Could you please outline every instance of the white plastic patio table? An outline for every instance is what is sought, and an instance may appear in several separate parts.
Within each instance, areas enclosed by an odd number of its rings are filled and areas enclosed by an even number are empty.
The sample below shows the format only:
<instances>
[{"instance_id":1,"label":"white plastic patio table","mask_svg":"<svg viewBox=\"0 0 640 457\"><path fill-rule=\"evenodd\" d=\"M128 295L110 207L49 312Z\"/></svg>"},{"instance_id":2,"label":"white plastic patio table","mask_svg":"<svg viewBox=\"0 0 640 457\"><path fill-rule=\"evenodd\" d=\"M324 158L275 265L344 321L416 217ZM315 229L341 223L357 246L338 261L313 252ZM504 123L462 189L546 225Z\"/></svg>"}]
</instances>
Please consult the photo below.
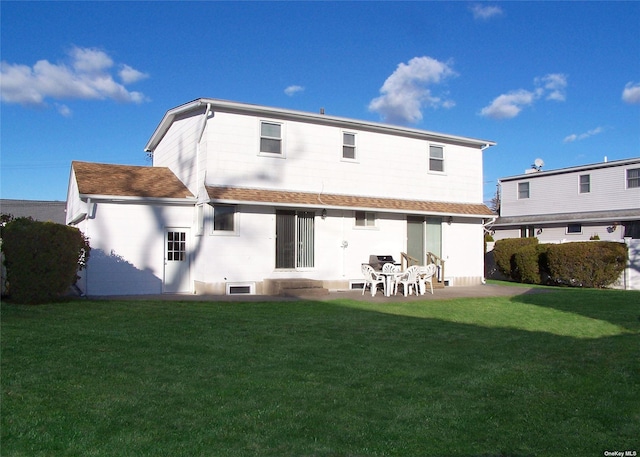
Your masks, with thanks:
<instances>
[{"instance_id":1,"label":"white plastic patio table","mask_svg":"<svg viewBox=\"0 0 640 457\"><path fill-rule=\"evenodd\" d=\"M403 275L403 272L390 272L376 271L376 273L381 275L385 277L384 292L387 297L391 296L391 292L393 288L393 283L395 279Z\"/></svg>"}]
</instances>

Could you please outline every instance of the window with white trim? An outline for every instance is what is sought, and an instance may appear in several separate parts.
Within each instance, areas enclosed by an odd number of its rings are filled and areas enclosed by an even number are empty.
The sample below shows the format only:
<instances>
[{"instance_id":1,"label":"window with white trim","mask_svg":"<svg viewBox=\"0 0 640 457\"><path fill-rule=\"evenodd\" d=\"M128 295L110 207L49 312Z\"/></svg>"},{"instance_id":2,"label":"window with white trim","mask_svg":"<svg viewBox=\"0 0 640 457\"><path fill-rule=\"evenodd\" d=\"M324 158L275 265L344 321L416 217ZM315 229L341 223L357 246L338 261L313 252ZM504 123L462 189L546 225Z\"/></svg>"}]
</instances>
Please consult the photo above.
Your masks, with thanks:
<instances>
[{"instance_id":1,"label":"window with white trim","mask_svg":"<svg viewBox=\"0 0 640 457\"><path fill-rule=\"evenodd\" d=\"M518 184L518 199L526 199L530 198L530 187L529 182L521 182L519 183Z\"/></svg>"},{"instance_id":2,"label":"window with white trim","mask_svg":"<svg viewBox=\"0 0 640 457\"><path fill-rule=\"evenodd\" d=\"M444 146L430 145L429 148L429 171L444 172Z\"/></svg>"},{"instance_id":3,"label":"window with white trim","mask_svg":"<svg viewBox=\"0 0 640 457\"><path fill-rule=\"evenodd\" d=\"M235 234L237 229L236 216L236 206L232 205L215 205L213 208L213 226L212 230L214 234Z\"/></svg>"},{"instance_id":4,"label":"window with white trim","mask_svg":"<svg viewBox=\"0 0 640 457\"><path fill-rule=\"evenodd\" d=\"M566 233L569 234L581 234L582 232L582 224L578 223L571 223L573 224L568 224Z\"/></svg>"},{"instance_id":5,"label":"window with white trim","mask_svg":"<svg viewBox=\"0 0 640 457\"><path fill-rule=\"evenodd\" d=\"M355 211L355 227L375 227L375 212Z\"/></svg>"},{"instance_id":6,"label":"window with white trim","mask_svg":"<svg viewBox=\"0 0 640 457\"><path fill-rule=\"evenodd\" d=\"M356 135L353 133L343 132L343 141L342 154L342 158L348 160L356 160Z\"/></svg>"},{"instance_id":7,"label":"window with white trim","mask_svg":"<svg viewBox=\"0 0 640 457\"><path fill-rule=\"evenodd\" d=\"M590 177L589 173L584 175L580 175L579 178L579 192L582 193L590 193Z\"/></svg>"},{"instance_id":8,"label":"window with white trim","mask_svg":"<svg viewBox=\"0 0 640 457\"><path fill-rule=\"evenodd\" d=\"M640 168L636 168L638 169L628 169L626 170L627 182L627 188L640 188Z\"/></svg>"},{"instance_id":9,"label":"window with white trim","mask_svg":"<svg viewBox=\"0 0 640 457\"><path fill-rule=\"evenodd\" d=\"M267 154L282 155L283 151L282 144L282 124L278 123L261 121L260 128L260 154Z\"/></svg>"}]
</instances>

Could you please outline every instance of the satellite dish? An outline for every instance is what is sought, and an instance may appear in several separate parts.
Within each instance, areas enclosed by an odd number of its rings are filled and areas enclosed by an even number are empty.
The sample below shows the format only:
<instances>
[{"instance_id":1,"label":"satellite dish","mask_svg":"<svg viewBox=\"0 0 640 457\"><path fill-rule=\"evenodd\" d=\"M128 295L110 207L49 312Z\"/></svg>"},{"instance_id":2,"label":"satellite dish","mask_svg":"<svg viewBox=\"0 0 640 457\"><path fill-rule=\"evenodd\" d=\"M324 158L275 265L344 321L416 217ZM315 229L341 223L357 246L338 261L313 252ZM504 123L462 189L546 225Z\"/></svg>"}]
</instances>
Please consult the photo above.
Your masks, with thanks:
<instances>
[{"instance_id":1,"label":"satellite dish","mask_svg":"<svg viewBox=\"0 0 640 457\"><path fill-rule=\"evenodd\" d=\"M538 158L536 158L534 162L534 169L535 167L538 171L539 170L544 166L544 162L542 159Z\"/></svg>"}]
</instances>

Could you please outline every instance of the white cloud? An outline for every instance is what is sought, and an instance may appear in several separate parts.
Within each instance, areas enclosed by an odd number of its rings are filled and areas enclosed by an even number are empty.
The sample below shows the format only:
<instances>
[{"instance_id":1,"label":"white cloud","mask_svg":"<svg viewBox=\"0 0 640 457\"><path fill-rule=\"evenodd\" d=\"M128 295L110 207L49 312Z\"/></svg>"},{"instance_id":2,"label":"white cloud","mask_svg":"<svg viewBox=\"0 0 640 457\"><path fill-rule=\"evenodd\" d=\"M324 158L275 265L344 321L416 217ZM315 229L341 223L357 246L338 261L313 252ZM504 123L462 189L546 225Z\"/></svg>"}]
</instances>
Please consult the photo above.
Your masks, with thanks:
<instances>
[{"instance_id":1,"label":"white cloud","mask_svg":"<svg viewBox=\"0 0 640 457\"><path fill-rule=\"evenodd\" d=\"M60 114L65 117L69 117L73 114L72 113L71 109L67 106L63 104L55 104L56 108L59 113Z\"/></svg>"},{"instance_id":2,"label":"white cloud","mask_svg":"<svg viewBox=\"0 0 640 457\"><path fill-rule=\"evenodd\" d=\"M640 83L630 82L626 84L622 94L622 100L629 104L640 104Z\"/></svg>"},{"instance_id":3,"label":"white cloud","mask_svg":"<svg viewBox=\"0 0 640 457\"><path fill-rule=\"evenodd\" d=\"M524 107L531 105L533 103L536 96L533 92L521 89L522 90L513 91L509 93L500 95L493 100L490 105L483 108L480 113L481 115L495 119L503 119L512 118L518 115Z\"/></svg>"},{"instance_id":4,"label":"white cloud","mask_svg":"<svg viewBox=\"0 0 640 457\"><path fill-rule=\"evenodd\" d=\"M455 105L455 101L446 99L433 95L428 86L439 84L448 78L457 75L450 66L451 65L426 56L412 58L407 64L401 62L396 69L386 80L380 90L381 96L372 100L369 105L369 110L380 114L385 121L397 123L416 123L422 119L422 109L426 107L442 108L450 108Z\"/></svg>"},{"instance_id":5,"label":"white cloud","mask_svg":"<svg viewBox=\"0 0 640 457\"><path fill-rule=\"evenodd\" d=\"M147 78L150 76L145 73L139 71L127 65L122 65L121 70L120 68L119 74L121 81L125 84L131 84Z\"/></svg>"},{"instance_id":6,"label":"white cloud","mask_svg":"<svg viewBox=\"0 0 640 457\"><path fill-rule=\"evenodd\" d=\"M497 6L488 6L477 4L474 5L469 8L473 12L474 19L479 20L487 20L493 17L503 14L503 10Z\"/></svg>"},{"instance_id":7,"label":"white cloud","mask_svg":"<svg viewBox=\"0 0 640 457\"><path fill-rule=\"evenodd\" d=\"M147 77L144 73L138 71L127 65L123 65L119 75L124 84L117 83L111 73L114 63L110 56L103 51L91 48L82 48L74 47L68 54L70 62L54 64L46 60L40 60L31 67L22 64L0 63L0 97L3 102L27 105L46 105L46 99L63 100L74 99L97 100L111 99L121 102L140 103L147 100L143 93L128 90L125 85ZM62 111L63 116L71 113L66 106Z\"/></svg>"},{"instance_id":8,"label":"white cloud","mask_svg":"<svg viewBox=\"0 0 640 457\"><path fill-rule=\"evenodd\" d=\"M564 101L566 98L567 76L563 74L556 73L554 74L549 74L543 77L537 78L535 80L535 84L537 85L541 95L546 95L546 99L549 100Z\"/></svg>"},{"instance_id":9,"label":"white cloud","mask_svg":"<svg viewBox=\"0 0 640 457\"><path fill-rule=\"evenodd\" d=\"M598 134L603 132L605 130L604 128L600 126L581 134L572 134L564 138L563 142L567 143L582 140Z\"/></svg>"},{"instance_id":10,"label":"white cloud","mask_svg":"<svg viewBox=\"0 0 640 457\"><path fill-rule=\"evenodd\" d=\"M506 119L515 117L525 108L534 104L537 99L543 98L547 100L564 101L566 98L567 76L563 74L556 73L534 78L534 85L535 87L533 91L522 89L515 90L498 96L487 106L480 111L480 115L495 119Z\"/></svg>"},{"instance_id":11,"label":"white cloud","mask_svg":"<svg viewBox=\"0 0 640 457\"><path fill-rule=\"evenodd\" d=\"M287 87L284 91L286 95L291 96L295 95L296 93L304 91L304 87L297 85L292 85Z\"/></svg>"}]
</instances>

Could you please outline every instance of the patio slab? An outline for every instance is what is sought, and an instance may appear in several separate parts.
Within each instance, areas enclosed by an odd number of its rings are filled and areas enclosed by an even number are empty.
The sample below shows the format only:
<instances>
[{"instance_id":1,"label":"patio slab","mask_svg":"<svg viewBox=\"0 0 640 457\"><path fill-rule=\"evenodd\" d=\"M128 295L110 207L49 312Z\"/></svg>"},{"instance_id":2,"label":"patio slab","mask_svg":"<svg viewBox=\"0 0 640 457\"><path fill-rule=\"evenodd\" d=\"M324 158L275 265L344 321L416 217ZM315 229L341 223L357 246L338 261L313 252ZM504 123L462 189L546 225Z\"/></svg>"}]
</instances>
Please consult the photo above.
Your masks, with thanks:
<instances>
[{"instance_id":1,"label":"patio slab","mask_svg":"<svg viewBox=\"0 0 640 457\"><path fill-rule=\"evenodd\" d=\"M380 302L439 300L461 298L474 298L498 296L514 296L526 294L545 292L545 289L516 286L488 284L473 286L458 286L435 290L433 295L429 293L421 296L412 295L405 297L401 294L387 297L380 291L373 298L368 289L363 295L361 290L330 291L327 295L304 297L291 297L267 295L206 295L184 294L136 295L120 296L93 296L87 297L93 299L118 300L144 300L232 302L291 301L307 300L314 301L325 301L337 299L347 299Z\"/></svg>"}]
</instances>

